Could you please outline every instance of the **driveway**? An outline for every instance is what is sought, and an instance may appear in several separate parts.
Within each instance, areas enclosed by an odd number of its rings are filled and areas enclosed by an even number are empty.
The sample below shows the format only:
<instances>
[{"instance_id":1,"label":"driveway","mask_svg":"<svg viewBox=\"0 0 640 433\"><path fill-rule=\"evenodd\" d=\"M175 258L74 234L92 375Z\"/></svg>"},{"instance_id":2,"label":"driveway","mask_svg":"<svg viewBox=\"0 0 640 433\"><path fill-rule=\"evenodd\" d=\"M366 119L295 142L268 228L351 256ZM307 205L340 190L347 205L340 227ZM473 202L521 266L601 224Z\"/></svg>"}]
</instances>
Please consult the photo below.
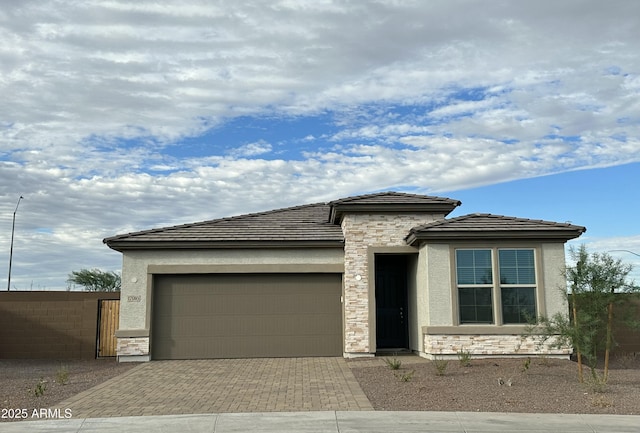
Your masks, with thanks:
<instances>
[{"instance_id":1,"label":"driveway","mask_svg":"<svg viewBox=\"0 0 640 433\"><path fill-rule=\"evenodd\" d=\"M343 358L270 358L263 359L182 360L176 361L153 361L139 365L123 374L59 403L58 408L71 410L74 418L95 418L100 417L243 412L322 411L350 411L373 410L372 406L360 387Z\"/></svg>"}]
</instances>

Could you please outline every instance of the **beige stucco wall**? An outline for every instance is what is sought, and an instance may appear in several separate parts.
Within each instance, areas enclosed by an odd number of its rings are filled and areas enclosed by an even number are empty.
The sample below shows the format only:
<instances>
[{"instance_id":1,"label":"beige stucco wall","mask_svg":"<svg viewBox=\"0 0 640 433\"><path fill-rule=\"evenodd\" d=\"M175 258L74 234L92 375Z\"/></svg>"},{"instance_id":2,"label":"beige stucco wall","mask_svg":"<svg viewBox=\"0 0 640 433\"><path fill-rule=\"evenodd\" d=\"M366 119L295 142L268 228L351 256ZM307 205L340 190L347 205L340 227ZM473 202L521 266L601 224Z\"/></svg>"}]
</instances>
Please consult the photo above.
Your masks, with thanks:
<instances>
[{"instance_id":1,"label":"beige stucco wall","mask_svg":"<svg viewBox=\"0 0 640 433\"><path fill-rule=\"evenodd\" d=\"M444 218L443 214L412 214L383 213L379 214L346 214L341 223L345 239L344 256L345 273L344 278L344 285L345 295L344 300L345 352L347 356L356 356L360 354L367 354L375 352L375 330L371 328L375 320L374 313L374 297L373 264L369 262L373 256L371 252L378 248L382 249L386 252L393 252L390 248L397 247L399 252L407 252L408 247L404 239L411 228Z\"/></svg>"},{"instance_id":2,"label":"beige stucco wall","mask_svg":"<svg viewBox=\"0 0 640 433\"><path fill-rule=\"evenodd\" d=\"M450 256L450 246L447 244L428 244L423 246L420 251L420 263L423 263L425 267L425 278L421 282L424 286L424 290L420 290L425 296L423 308L423 312L419 326L430 325L430 326L451 325L453 316L452 309L452 282Z\"/></svg>"},{"instance_id":3,"label":"beige stucco wall","mask_svg":"<svg viewBox=\"0 0 640 433\"><path fill-rule=\"evenodd\" d=\"M149 329L151 286L150 273L204 273L227 272L277 272L281 270L292 272L296 269L303 273L326 267L333 269L342 269L344 259L342 250L333 248L318 249L224 250L176 250L154 251L127 251L123 255L121 302L119 330L136 330Z\"/></svg>"},{"instance_id":4,"label":"beige stucco wall","mask_svg":"<svg viewBox=\"0 0 640 433\"><path fill-rule=\"evenodd\" d=\"M567 293L567 287L565 275L565 253L564 244L560 243L546 243L541 246L541 254L543 270L543 282L545 290L544 294L545 298L545 311L539 312L550 318L557 313L568 314Z\"/></svg>"}]
</instances>

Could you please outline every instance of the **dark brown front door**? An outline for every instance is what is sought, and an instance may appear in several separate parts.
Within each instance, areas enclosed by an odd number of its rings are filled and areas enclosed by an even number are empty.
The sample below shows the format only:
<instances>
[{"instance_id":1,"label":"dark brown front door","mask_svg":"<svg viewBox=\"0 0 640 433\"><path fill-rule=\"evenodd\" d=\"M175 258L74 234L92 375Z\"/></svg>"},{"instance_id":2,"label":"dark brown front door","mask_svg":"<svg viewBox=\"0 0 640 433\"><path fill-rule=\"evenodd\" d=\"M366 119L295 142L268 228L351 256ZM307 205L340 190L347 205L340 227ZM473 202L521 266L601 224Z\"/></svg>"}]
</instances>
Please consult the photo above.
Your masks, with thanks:
<instances>
[{"instance_id":1,"label":"dark brown front door","mask_svg":"<svg viewBox=\"0 0 640 433\"><path fill-rule=\"evenodd\" d=\"M408 288L407 284L408 256L399 254L376 254L375 259L375 283L376 305L376 341L377 349L408 349Z\"/></svg>"}]
</instances>

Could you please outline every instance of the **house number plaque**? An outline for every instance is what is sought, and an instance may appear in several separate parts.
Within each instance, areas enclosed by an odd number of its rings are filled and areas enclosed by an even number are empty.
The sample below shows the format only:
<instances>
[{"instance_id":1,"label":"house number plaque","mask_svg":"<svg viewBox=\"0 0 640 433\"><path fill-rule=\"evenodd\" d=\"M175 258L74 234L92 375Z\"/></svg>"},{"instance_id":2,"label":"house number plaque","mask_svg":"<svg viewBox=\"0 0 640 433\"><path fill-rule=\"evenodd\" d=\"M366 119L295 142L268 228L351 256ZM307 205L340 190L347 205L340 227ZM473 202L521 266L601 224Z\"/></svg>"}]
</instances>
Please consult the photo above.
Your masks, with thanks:
<instances>
[{"instance_id":1,"label":"house number plaque","mask_svg":"<svg viewBox=\"0 0 640 433\"><path fill-rule=\"evenodd\" d=\"M130 295L128 296L127 297L127 302L141 302L141 295Z\"/></svg>"}]
</instances>

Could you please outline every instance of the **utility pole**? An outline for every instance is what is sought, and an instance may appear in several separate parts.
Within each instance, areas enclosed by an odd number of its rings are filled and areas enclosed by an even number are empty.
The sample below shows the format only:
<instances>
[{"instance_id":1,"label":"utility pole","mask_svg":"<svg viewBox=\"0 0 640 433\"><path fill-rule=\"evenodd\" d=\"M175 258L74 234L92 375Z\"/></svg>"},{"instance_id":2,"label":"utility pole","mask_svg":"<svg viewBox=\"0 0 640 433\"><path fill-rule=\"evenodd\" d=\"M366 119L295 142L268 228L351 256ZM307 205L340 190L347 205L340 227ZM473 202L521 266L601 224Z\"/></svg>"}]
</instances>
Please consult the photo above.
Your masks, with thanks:
<instances>
[{"instance_id":1,"label":"utility pole","mask_svg":"<svg viewBox=\"0 0 640 433\"><path fill-rule=\"evenodd\" d=\"M12 264L13 246L14 242L15 222L17 210L21 200L23 199L23 196L21 195L18 200L13 215L12 229L9 260L8 280L7 287L7 291L11 290L10 289L11 276Z\"/></svg>"}]
</instances>

